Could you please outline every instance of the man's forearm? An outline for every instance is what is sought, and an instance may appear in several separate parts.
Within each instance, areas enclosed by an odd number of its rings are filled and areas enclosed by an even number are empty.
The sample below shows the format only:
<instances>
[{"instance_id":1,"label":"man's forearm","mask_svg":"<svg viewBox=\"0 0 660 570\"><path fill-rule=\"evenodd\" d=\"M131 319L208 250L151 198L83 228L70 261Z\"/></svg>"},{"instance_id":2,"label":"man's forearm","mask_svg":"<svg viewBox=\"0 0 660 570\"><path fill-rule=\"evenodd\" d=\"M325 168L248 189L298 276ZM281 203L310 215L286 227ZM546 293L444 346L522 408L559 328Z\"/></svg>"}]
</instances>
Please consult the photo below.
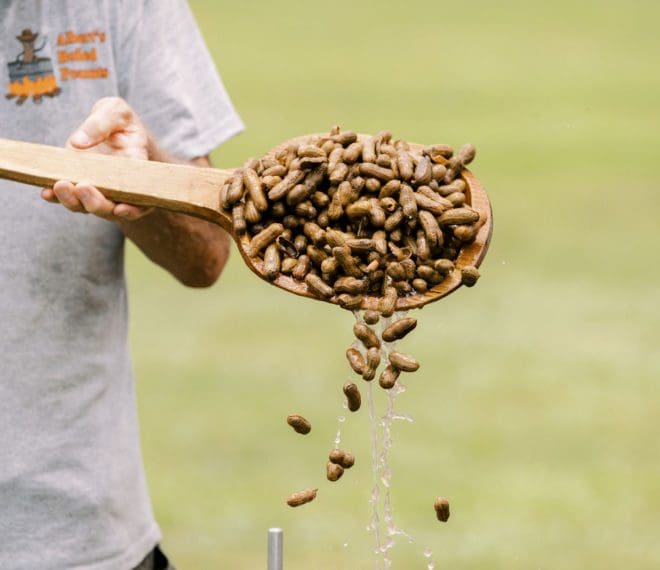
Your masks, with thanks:
<instances>
[{"instance_id":1,"label":"man's forearm","mask_svg":"<svg viewBox=\"0 0 660 570\"><path fill-rule=\"evenodd\" d=\"M150 260L167 270L185 285L192 287L206 287L212 285L220 274L229 256L230 244L230 236L221 228L211 223L185 215L159 209L135 222L118 222L125 236L133 241Z\"/></svg>"},{"instance_id":2,"label":"man's forearm","mask_svg":"<svg viewBox=\"0 0 660 570\"><path fill-rule=\"evenodd\" d=\"M212 285L220 274L229 256L231 238L222 228L209 222L186 215L155 208L152 213L134 221L121 221L117 222L125 236L135 243L148 258L171 273L185 285L193 287L204 287ZM168 155L160 149L155 141L149 140L149 159L164 162L183 162ZM210 162L206 156L187 162L193 166L210 167Z\"/></svg>"}]
</instances>

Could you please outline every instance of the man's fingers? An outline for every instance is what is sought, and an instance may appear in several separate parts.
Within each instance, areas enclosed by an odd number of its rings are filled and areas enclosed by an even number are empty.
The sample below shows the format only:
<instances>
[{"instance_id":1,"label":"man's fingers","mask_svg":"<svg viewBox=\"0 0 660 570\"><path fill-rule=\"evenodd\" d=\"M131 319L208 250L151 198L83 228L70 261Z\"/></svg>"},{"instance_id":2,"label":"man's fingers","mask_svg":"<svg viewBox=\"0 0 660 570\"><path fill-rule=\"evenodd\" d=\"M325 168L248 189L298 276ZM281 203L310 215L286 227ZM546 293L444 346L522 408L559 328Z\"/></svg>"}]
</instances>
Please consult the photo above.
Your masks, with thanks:
<instances>
[{"instance_id":1,"label":"man's fingers","mask_svg":"<svg viewBox=\"0 0 660 570\"><path fill-rule=\"evenodd\" d=\"M52 188L44 188L41 192L41 197L45 200L51 203L57 203L59 202Z\"/></svg>"},{"instance_id":2,"label":"man's fingers","mask_svg":"<svg viewBox=\"0 0 660 570\"><path fill-rule=\"evenodd\" d=\"M113 217L113 211L117 205L103 196L99 190L87 183L78 183L75 187L73 191L75 195L79 200L86 212L108 220Z\"/></svg>"},{"instance_id":3,"label":"man's fingers","mask_svg":"<svg viewBox=\"0 0 660 570\"><path fill-rule=\"evenodd\" d=\"M124 129L130 121L132 115L132 111L129 105L122 99L115 97L110 97L99 100L88 117L70 137L68 143L72 146L79 149L86 149L92 147L101 143L108 139L113 133Z\"/></svg>"},{"instance_id":4,"label":"man's fingers","mask_svg":"<svg viewBox=\"0 0 660 570\"><path fill-rule=\"evenodd\" d=\"M57 200L68 209L74 212L81 212L85 211L81 202L75 193L75 189L73 184L67 181L58 181L53 187L53 192Z\"/></svg>"},{"instance_id":5,"label":"man's fingers","mask_svg":"<svg viewBox=\"0 0 660 570\"><path fill-rule=\"evenodd\" d=\"M153 212L153 208L147 208L126 204L118 204L114 209L113 215L123 221L135 221L144 217Z\"/></svg>"},{"instance_id":6,"label":"man's fingers","mask_svg":"<svg viewBox=\"0 0 660 570\"><path fill-rule=\"evenodd\" d=\"M59 181L51 188L42 189L42 198L52 203L60 203L73 212L86 213L92 214L107 220L116 221L136 221L152 213L155 208L141 207L122 203L118 204L106 198L97 188L86 182L82 182L75 185L67 181Z\"/></svg>"}]
</instances>

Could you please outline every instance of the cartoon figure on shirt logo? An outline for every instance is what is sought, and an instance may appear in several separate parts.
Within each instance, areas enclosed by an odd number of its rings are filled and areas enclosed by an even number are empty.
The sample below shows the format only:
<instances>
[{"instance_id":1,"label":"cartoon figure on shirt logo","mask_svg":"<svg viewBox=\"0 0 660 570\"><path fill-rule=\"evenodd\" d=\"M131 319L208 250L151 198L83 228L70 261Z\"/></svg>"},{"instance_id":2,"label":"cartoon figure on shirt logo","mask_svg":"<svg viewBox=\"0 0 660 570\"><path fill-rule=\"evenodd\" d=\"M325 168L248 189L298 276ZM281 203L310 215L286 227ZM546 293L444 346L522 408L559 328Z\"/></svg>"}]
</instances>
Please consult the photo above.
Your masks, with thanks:
<instances>
[{"instance_id":1,"label":"cartoon figure on shirt logo","mask_svg":"<svg viewBox=\"0 0 660 570\"><path fill-rule=\"evenodd\" d=\"M20 36L15 37L22 44L23 50L14 61L8 64L10 81L6 98L11 99L17 98L16 103L21 106L30 96L35 103L41 103L43 96L53 97L58 95L61 91L57 84L51 59L38 56L38 52L42 51L46 44L46 38L38 48L34 46L40 33L35 33L30 29L25 29Z\"/></svg>"}]
</instances>

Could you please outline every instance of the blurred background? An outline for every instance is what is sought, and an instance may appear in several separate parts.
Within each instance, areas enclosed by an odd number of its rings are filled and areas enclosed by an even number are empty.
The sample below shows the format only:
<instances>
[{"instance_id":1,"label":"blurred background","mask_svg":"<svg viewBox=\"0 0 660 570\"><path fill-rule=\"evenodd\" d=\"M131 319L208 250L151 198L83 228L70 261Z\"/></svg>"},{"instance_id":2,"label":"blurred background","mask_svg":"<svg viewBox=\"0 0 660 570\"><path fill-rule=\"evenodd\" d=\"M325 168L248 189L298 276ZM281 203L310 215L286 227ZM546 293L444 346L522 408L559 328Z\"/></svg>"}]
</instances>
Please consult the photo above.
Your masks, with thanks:
<instances>
[{"instance_id":1,"label":"blurred background","mask_svg":"<svg viewBox=\"0 0 660 570\"><path fill-rule=\"evenodd\" d=\"M474 143L479 151L472 168L490 193L496 229L478 286L455 293L415 314L421 324L400 346L423 362L396 405L416 421L394 425L392 500L396 524L415 537L414 545L401 538L392 552L393 569L427 568L423 548L430 547L438 568L484 569L660 568L660 415L658 408L660 317L659 267L660 143L659 3L654 0L525 2L476 0L450 3L437 1L233 2L190 1L226 86L249 129L214 154L217 167L233 167L293 136L327 130L334 124L366 134L389 128L396 137L422 143ZM265 569L267 528L284 527L287 570L374 568L373 536L366 531L372 482L366 409L348 417L342 429L342 445L356 453L357 465L336 485L325 481L324 468L342 410L341 386L349 376L344 352L352 340L353 315L329 305L296 297L258 280L243 265L237 251L218 284L209 290L187 290L129 249L133 352L138 383L143 447L155 509L165 535L165 547L179 569ZM321 488L316 502L294 511L283 503L290 492L312 486ZM308 437L297 436L284 422L290 412L305 414L315 426ZM431 503L437 494L450 498L452 514L447 524L436 522Z\"/></svg>"}]
</instances>

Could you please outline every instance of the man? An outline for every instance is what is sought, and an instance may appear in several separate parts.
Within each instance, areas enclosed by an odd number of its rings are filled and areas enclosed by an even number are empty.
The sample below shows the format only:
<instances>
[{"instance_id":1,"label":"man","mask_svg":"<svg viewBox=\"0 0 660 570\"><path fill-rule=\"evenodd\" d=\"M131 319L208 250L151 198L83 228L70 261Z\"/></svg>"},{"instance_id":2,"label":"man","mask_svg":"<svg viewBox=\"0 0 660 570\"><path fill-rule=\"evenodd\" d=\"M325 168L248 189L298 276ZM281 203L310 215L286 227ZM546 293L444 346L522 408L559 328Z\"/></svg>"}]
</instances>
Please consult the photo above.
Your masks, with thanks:
<instances>
[{"instance_id":1,"label":"man","mask_svg":"<svg viewBox=\"0 0 660 570\"><path fill-rule=\"evenodd\" d=\"M119 570L167 568L167 560L156 548L161 536L149 503L140 455L133 382L127 348L127 307L123 268L123 238L128 237L150 258L188 286L205 287L216 281L228 256L229 238L221 229L206 222L178 214L113 203L88 184L62 181L43 191L0 180L0 426L0 567L4 570ZM0 97L0 137L57 145L148 160L191 162L208 166L208 152L242 129L184 0L5 0L0 3L0 77L4 97Z\"/></svg>"}]
</instances>

